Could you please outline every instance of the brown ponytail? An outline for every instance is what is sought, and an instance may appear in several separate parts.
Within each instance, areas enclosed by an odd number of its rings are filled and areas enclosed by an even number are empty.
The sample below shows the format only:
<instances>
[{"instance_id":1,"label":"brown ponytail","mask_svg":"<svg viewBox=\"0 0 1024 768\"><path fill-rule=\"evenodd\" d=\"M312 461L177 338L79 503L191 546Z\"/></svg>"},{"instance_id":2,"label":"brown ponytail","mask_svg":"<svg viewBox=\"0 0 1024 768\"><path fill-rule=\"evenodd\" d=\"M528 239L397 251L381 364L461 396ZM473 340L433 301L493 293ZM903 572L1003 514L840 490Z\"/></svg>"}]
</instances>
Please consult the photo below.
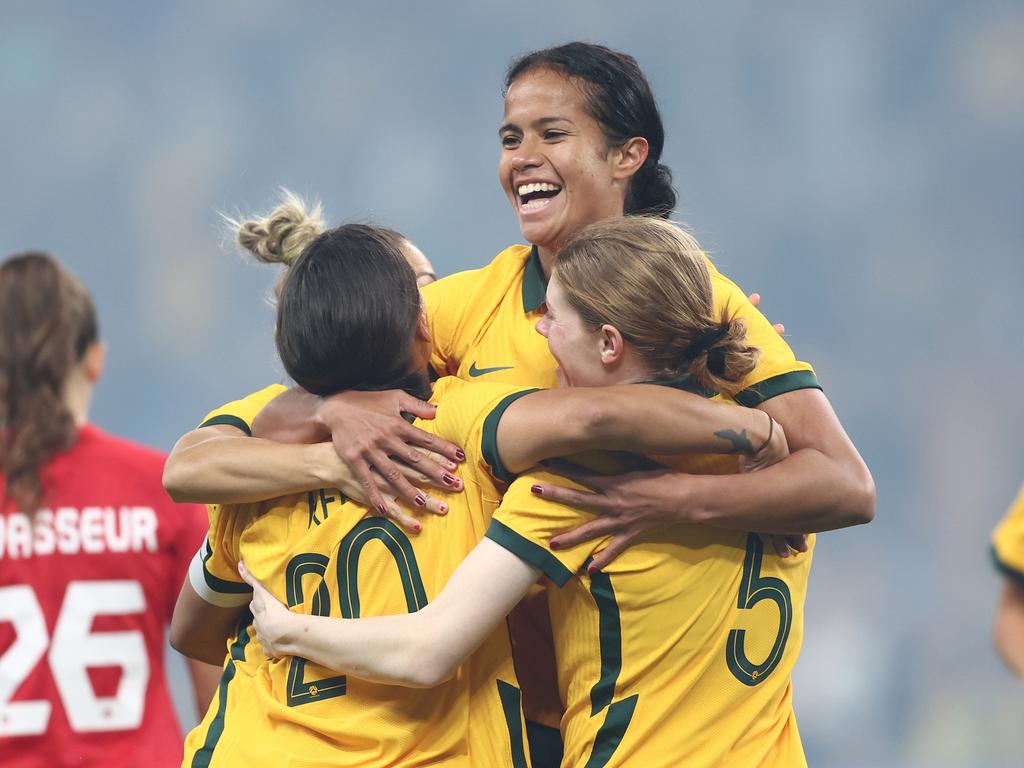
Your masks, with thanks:
<instances>
[{"instance_id":1,"label":"brown ponytail","mask_svg":"<svg viewBox=\"0 0 1024 768\"><path fill-rule=\"evenodd\" d=\"M759 350L746 344L744 321L737 319L723 323L715 316L710 275L700 246L690 234L664 219L647 216L632 216L596 222L582 229L559 253L554 266L568 301L588 327L595 329L606 323L615 326L658 377L676 377L689 373L702 387L734 395L741 381L756 365Z\"/></svg>"},{"instance_id":2,"label":"brown ponytail","mask_svg":"<svg viewBox=\"0 0 1024 768\"><path fill-rule=\"evenodd\" d=\"M10 257L0 267L0 472L5 480L4 505L9 496L25 514L33 515L43 501L44 491L40 474L42 466L56 453L71 446L77 437L74 420L63 398L68 376L98 336L96 314L90 297L82 284L62 268L54 258L45 253L31 252Z\"/></svg>"}]
</instances>

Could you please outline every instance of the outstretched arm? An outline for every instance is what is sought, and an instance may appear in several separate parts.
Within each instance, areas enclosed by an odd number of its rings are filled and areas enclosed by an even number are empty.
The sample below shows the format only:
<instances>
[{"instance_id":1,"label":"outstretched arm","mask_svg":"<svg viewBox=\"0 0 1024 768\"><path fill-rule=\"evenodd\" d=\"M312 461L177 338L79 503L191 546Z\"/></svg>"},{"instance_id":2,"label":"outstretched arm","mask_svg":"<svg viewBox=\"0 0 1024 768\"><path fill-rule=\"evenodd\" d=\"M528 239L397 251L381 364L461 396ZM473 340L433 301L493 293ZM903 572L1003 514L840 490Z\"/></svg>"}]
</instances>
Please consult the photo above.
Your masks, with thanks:
<instances>
[{"instance_id":1,"label":"outstretched arm","mask_svg":"<svg viewBox=\"0 0 1024 768\"><path fill-rule=\"evenodd\" d=\"M222 503L247 503L286 494L316 489L342 481L339 463L329 442L309 445L289 445L247 437L241 429L226 425L213 425L192 430L177 442L164 467L163 484L174 501L215 504Z\"/></svg>"},{"instance_id":2,"label":"outstretched arm","mask_svg":"<svg viewBox=\"0 0 1024 768\"><path fill-rule=\"evenodd\" d=\"M738 453L749 456L755 468L786 456L786 435L766 414L663 386L644 384L631 384L601 388L564 388L538 391L519 398L506 409L497 428L497 447L503 466L511 472L521 472L546 459L594 449L603 449L655 454L694 453Z\"/></svg>"},{"instance_id":3,"label":"outstretched arm","mask_svg":"<svg viewBox=\"0 0 1024 768\"><path fill-rule=\"evenodd\" d=\"M178 441L165 463L163 484L174 500L215 504L244 503L326 487L337 488L348 497L368 504L369 499L361 482L340 458L330 442L307 444L287 444L247 436L241 429L226 425L213 425L192 430ZM380 512L411 532L419 529L416 519L397 504L393 497L384 497ZM447 512L446 504L417 491L424 498L426 511L443 514ZM405 480L427 485L431 480L412 467L404 466Z\"/></svg>"},{"instance_id":4,"label":"outstretched arm","mask_svg":"<svg viewBox=\"0 0 1024 768\"><path fill-rule=\"evenodd\" d=\"M343 619L292 613L240 565L239 572L253 588L252 614L256 637L267 654L273 657L300 656L322 666L374 682L424 688L438 685L451 677L463 661L485 640L537 580L541 573L496 543L484 538L456 569L443 591L423 609L415 613L357 619Z\"/></svg>"},{"instance_id":5,"label":"outstretched arm","mask_svg":"<svg viewBox=\"0 0 1024 768\"><path fill-rule=\"evenodd\" d=\"M568 547L583 541L611 535L613 540L594 562L602 568L643 532L659 525L678 522L697 522L723 528L781 534L822 531L870 522L875 511L875 487L869 471L846 434L823 393L813 388L782 394L758 406L784 426L792 455L754 474L703 476L661 471L604 478L589 476L575 478L596 490L596 495L545 484L539 488L543 497L598 512L602 516L552 540L557 546Z\"/></svg>"}]
</instances>

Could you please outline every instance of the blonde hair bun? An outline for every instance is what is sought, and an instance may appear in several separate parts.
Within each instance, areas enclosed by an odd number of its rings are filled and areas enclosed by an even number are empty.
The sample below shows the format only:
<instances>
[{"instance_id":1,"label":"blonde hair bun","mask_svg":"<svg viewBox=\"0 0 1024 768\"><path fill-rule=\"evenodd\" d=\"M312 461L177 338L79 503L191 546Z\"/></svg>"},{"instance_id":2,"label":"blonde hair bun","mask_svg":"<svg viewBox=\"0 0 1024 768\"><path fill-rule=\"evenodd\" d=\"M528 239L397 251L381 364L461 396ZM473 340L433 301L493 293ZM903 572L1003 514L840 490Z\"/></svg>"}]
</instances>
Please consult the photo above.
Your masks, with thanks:
<instances>
[{"instance_id":1,"label":"blonde hair bun","mask_svg":"<svg viewBox=\"0 0 1024 768\"><path fill-rule=\"evenodd\" d=\"M323 217L321 204L317 202L311 207L300 197L287 189L281 188L282 199L280 204L265 217L252 217L242 220L227 219L229 225L235 231L238 243L256 259L263 263L279 263L290 267L312 241L325 231L326 227Z\"/></svg>"}]
</instances>

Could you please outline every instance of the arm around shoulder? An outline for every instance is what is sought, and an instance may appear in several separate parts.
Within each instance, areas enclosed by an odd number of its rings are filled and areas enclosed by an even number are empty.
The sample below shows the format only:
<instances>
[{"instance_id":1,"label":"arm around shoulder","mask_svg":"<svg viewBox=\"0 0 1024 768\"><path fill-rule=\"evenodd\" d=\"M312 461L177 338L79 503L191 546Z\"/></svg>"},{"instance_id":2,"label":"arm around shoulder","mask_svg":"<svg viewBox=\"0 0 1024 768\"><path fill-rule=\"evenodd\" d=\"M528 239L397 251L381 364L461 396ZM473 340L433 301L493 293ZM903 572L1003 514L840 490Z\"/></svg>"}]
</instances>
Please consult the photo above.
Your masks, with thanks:
<instances>
[{"instance_id":1,"label":"arm around shoulder","mask_svg":"<svg viewBox=\"0 0 1024 768\"><path fill-rule=\"evenodd\" d=\"M484 538L455 571L442 593L419 612L348 620L292 613L241 567L242 576L253 588L253 625L261 646L272 656L300 656L329 669L374 682L420 688L434 687L449 679L468 656L476 650L536 581L540 572L494 542Z\"/></svg>"},{"instance_id":2,"label":"arm around shoulder","mask_svg":"<svg viewBox=\"0 0 1024 768\"><path fill-rule=\"evenodd\" d=\"M835 528L868 523L874 519L876 504L876 488L870 471L843 427L824 393L815 387L782 394L763 403L760 408L784 426L792 455L778 465L783 466L801 452L809 453L807 466L800 467L811 488L818 491L821 506Z\"/></svg>"}]
</instances>

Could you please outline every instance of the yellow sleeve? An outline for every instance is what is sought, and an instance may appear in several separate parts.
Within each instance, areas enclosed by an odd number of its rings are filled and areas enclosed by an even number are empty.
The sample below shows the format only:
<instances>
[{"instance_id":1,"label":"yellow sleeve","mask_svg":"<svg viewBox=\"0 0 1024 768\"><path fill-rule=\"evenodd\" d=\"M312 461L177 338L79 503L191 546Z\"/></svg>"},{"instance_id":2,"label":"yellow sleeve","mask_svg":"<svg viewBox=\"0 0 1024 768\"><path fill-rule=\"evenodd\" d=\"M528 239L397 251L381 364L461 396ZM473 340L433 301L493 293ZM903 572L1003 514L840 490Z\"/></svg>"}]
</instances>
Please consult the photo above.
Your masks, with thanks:
<instances>
[{"instance_id":1,"label":"yellow sleeve","mask_svg":"<svg viewBox=\"0 0 1024 768\"><path fill-rule=\"evenodd\" d=\"M287 390L286 386L279 384L274 384L249 395L244 398L226 404L210 412L199 425L199 428L216 425L227 425L236 427L250 436L252 423L260 411L272 400Z\"/></svg>"},{"instance_id":2,"label":"yellow sleeve","mask_svg":"<svg viewBox=\"0 0 1024 768\"><path fill-rule=\"evenodd\" d=\"M589 520L592 516L567 506L543 499L532 493L531 486L537 483L556 484L586 490L561 476L540 470L522 475L511 484L494 515L486 536L524 561L538 568L559 587L564 586L573 575L581 571L593 554L604 546L605 538L585 542L565 550L552 551L549 545L550 539L555 535Z\"/></svg>"},{"instance_id":3,"label":"yellow sleeve","mask_svg":"<svg viewBox=\"0 0 1024 768\"><path fill-rule=\"evenodd\" d=\"M1024 586L1024 487L1023 485L1017 497L1003 519L995 530L992 537L992 556L997 569L1005 575Z\"/></svg>"},{"instance_id":4,"label":"yellow sleeve","mask_svg":"<svg viewBox=\"0 0 1024 768\"><path fill-rule=\"evenodd\" d=\"M481 269L461 272L440 279L421 288L428 325L432 334L433 349L430 362L431 367L438 376L454 375L458 370L462 355L459 346L465 335L462 331L473 303L467 299L473 293L480 279Z\"/></svg>"},{"instance_id":5,"label":"yellow sleeve","mask_svg":"<svg viewBox=\"0 0 1024 768\"><path fill-rule=\"evenodd\" d=\"M239 542L246 523L250 518L250 505L208 505L210 524L209 534L194 557L189 568L189 580L196 593L208 603L221 607L234 607L246 604L251 600L252 590L241 578L238 572L239 552Z\"/></svg>"},{"instance_id":6,"label":"yellow sleeve","mask_svg":"<svg viewBox=\"0 0 1024 768\"><path fill-rule=\"evenodd\" d=\"M420 427L427 423L433 433L462 447L466 455L466 463L474 473L506 483L511 482L513 478L502 465L497 450L497 426L507 407L521 397L537 390L496 382L468 382L450 376L435 383L435 402L438 407L434 422L421 422Z\"/></svg>"},{"instance_id":7,"label":"yellow sleeve","mask_svg":"<svg viewBox=\"0 0 1024 768\"><path fill-rule=\"evenodd\" d=\"M724 320L736 318L743 319L746 325L748 342L760 350L757 366L744 380L742 389L734 399L743 406L754 407L771 398L787 392L809 388L821 388L812 367L807 363L797 360L791 348L774 329L771 324L752 304L740 288L717 270L711 262L707 261L711 277L716 314Z\"/></svg>"}]
</instances>

